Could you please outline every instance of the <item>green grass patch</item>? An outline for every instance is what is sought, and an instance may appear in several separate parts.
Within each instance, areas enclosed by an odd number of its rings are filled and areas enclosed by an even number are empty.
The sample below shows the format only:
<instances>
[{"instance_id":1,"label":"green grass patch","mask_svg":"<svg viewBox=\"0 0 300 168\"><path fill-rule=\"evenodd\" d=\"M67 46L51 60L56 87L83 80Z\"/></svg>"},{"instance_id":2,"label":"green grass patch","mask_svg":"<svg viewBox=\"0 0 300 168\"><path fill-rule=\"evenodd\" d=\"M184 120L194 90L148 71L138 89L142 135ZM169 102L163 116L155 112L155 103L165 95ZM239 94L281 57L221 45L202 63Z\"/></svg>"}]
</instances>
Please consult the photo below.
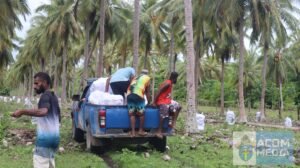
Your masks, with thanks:
<instances>
[{"instance_id":1,"label":"green grass patch","mask_svg":"<svg viewBox=\"0 0 300 168\"><path fill-rule=\"evenodd\" d=\"M281 129L257 127L252 127L245 125L237 124L232 126L224 123L214 124L216 123L206 123L205 130L195 137L191 137L183 136L185 122L184 118L185 110L180 115L177 122L177 136L168 137L167 144L170 149L165 153L160 153L153 149L150 145L146 144L142 145L143 149L141 150L135 145L123 145L121 148L113 147L107 152L107 156L111 158L113 163L119 167L126 168L150 168L154 167L195 168L203 167L207 168L224 167L233 167L232 149L230 143L232 140L232 135L234 131L283 131L286 129ZM57 168L78 168L109 167L101 157L85 151L85 145L74 142L71 137L71 129L72 123L68 109L62 109L62 121L60 131L61 139L60 146L65 148L65 152L57 154L55 159ZM0 167L9 167L28 168L32 167L32 150L34 145L29 146L8 142L10 147L3 147L0 142ZM8 116L10 112L14 111L19 106L15 104L4 104L0 115L6 115L5 119L1 120L1 123L8 122L5 130L10 129L27 129L34 130L36 126L31 124L31 118L27 116L22 116L21 118L15 119ZM204 113L209 118L213 118L218 119L219 113L215 107L203 107L199 106L199 111ZM295 148L299 150L300 134L295 132ZM166 153L171 157L171 161L164 161L162 158ZM252 110L248 117L254 117L256 111ZM149 153L151 157L145 157L145 152ZM276 114L272 118L276 119Z\"/></svg>"},{"instance_id":2,"label":"green grass patch","mask_svg":"<svg viewBox=\"0 0 300 168\"><path fill-rule=\"evenodd\" d=\"M56 167L63 168L96 168L100 167L103 168L107 167L103 160L99 157L90 153L86 152L71 151L67 151L67 152L60 154L56 154L55 158L56 166ZM24 146L19 145L15 146L12 146L8 149L3 149L2 147L0 154L0 167L7 168L11 167L14 168L29 168L33 167L32 154L33 156L33 146Z\"/></svg>"},{"instance_id":3,"label":"green grass patch","mask_svg":"<svg viewBox=\"0 0 300 168\"><path fill-rule=\"evenodd\" d=\"M103 159L98 156L87 152L79 151L67 151L66 153L58 154L57 154L55 159L56 163L56 167L67 168L101 168L106 168L107 166L103 160Z\"/></svg>"}]
</instances>

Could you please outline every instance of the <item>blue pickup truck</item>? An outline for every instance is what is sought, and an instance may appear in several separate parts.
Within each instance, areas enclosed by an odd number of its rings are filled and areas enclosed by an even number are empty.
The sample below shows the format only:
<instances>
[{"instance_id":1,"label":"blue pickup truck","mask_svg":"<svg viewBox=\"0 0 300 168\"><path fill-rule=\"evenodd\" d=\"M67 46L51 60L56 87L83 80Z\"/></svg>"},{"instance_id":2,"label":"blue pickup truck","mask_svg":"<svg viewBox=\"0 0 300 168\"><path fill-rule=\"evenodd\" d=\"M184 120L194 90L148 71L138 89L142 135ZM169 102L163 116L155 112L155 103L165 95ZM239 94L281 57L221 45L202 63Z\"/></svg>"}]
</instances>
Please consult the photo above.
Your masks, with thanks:
<instances>
[{"instance_id":1,"label":"blue pickup truck","mask_svg":"<svg viewBox=\"0 0 300 168\"><path fill-rule=\"evenodd\" d=\"M145 114L144 130L149 133L144 137L138 136L131 138L129 134L130 128L130 121L128 113L127 105L118 106L94 105L89 103L85 101L79 101L85 98L86 93L93 80L89 80L86 87L83 92L81 96L77 95L73 95L73 102L71 115L72 119L72 136L74 140L78 142L82 142L86 141L86 148L91 151L96 152L105 150L114 141L126 142L135 143L144 143L149 142L153 147L162 152L165 151L166 147L167 138L165 137L172 135L171 121L171 117L164 120L163 125L163 138L157 138L155 134L159 124L159 108L151 106L146 106ZM137 118L136 127L138 129L139 121Z\"/></svg>"}]
</instances>

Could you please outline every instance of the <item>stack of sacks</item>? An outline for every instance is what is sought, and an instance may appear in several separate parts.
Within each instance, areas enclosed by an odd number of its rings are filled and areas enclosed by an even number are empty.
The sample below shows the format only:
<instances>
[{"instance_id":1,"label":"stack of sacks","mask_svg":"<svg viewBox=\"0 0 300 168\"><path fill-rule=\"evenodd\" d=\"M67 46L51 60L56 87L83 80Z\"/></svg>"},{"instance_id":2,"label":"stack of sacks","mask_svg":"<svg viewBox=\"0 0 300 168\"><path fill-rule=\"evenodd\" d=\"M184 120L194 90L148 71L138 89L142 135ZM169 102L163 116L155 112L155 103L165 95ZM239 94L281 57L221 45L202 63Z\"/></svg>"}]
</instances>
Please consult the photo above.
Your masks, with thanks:
<instances>
[{"instance_id":1,"label":"stack of sacks","mask_svg":"<svg viewBox=\"0 0 300 168\"><path fill-rule=\"evenodd\" d=\"M107 78L100 78L98 79L92 83L91 88L90 86L90 91L91 93L97 90L98 91L105 92L105 90ZM107 91L111 94L113 93L111 88L109 85L109 90Z\"/></svg>"},{"instance_id":2,"label":"stack of sacks","mask_svg":"<svg viewBox=\"0 0 300 168\"><path fill-rule=\"evenodd\" d=\"M88 96L88 100L91 104L100 105L122 105L124 104L123 97L119 95L112 95L108 93L96 90L92 92L91 93L89 97Z\"/></svg>"}]
</instances>

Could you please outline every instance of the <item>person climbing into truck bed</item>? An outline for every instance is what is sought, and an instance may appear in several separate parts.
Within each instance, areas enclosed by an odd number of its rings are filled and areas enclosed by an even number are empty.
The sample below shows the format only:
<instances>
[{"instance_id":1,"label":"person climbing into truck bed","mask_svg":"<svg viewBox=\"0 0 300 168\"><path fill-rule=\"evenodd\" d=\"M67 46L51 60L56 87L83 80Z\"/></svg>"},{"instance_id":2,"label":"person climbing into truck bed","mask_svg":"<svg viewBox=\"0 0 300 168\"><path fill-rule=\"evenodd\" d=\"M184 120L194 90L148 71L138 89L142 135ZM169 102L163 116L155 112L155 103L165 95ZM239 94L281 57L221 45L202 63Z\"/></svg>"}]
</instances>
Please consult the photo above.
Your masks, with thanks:
<instances>
[{"instance_id":1,"label":"person climbing into truck bed","mask_svg":"<svg viewBox=\"0 0 300 168\"><path fill-rule=\"evenodd\" d=\"M136 136L135 130L136 116L139 116L140 122L139 128L138 135L143 136L147 135L147 131L146 133L143 128L144 126L144 120L145 102L144 95L146 95L148 101L150 97L149 93L150 85L150 77L146 74L148 74L148 70L142 70L142 72L140 76L136 78L134 78L130 84L130 85L127 92L127 98L128 110L130 118L130 123L131 129L130 134L131 138Z\"/></svg>"},{"instance_id":2,"label":"person climbing into truck bed","mask_svg":"<svg viewBox=\"0 0 300 168\"><path fill-rule=\"evenodd\" d=\"M112 74L110 78L108 79L112 90L114 95L120 95L124 97L124 93L126 93L129 86L132 80L135 76L135 70L131 67L125 67L127 68L122 68L117 70L116 72Z\"/></svg>"},{"instance_id":3,"label":"person climbing into truck bed","mask_svg":"<svg viewBox=\"0 0 300 168\"><path fill-rule=\"evenodd\" d=\"M158 91L155 97L153 105L158 106L159 106L160 114L160 121L159 128L158 128L156 136L160 138L163 138L162 133L162 125L164 118L169 117L170 112L171 113L174 113L172 119L172 126L174 130L176 126L176 121L179 113L181 109L181 106L175 101L171 99L171 96L173 84L176 84L177 80L178 74L177 72L172 72L169 79L164 81L160 86Z\"/></svg>"}]
</instances>

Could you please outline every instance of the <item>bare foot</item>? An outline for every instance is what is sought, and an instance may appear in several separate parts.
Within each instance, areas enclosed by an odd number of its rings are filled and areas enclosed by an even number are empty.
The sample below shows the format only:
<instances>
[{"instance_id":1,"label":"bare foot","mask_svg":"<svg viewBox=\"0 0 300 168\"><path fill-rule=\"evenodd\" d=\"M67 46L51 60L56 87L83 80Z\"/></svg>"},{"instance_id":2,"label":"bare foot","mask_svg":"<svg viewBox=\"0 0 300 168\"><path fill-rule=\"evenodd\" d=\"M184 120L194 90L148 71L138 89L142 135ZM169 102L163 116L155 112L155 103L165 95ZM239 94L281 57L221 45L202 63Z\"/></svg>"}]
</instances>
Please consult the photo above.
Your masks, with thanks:
<instances>
[{"instance_id":1,"label":"bare foot","mask_svg":"<svg viewBox=\"0 0 300 168\"><path fill-rule=\"evenodd\" d=\"M176 127L176 122L174 122L173 124L172 122L171 128L175 129Z\"/></svg>"},{"instance_id":2,"label":"bare foot","mask_svg":"<svg viewBox=\"0 0 300 168\"><path fill-rule=\"evenodd\" d=\"M174 127L170 132L171 135L175 135L176 133L176 129Z\"/></svg>"},{"instance_id":3,"label":"bare foot","mask_svg":"<svg viewBox=\"0 0 300 168\"><path fill-rule=\"evenodd\" d=\"M147 134L147 132L141 131L140 132L139 130L138 135L142 136L146 136Z\"/></svg>"},{"instance_id":4,"label":"bare foot","mask_svg":"<svg viewBox=\"0 0 300 168\"><path fill-rule=\"evenodd\" d=\"M135 137L135 135L136 137L135 132L130 131L129 134L131 138Z\"/></svg>"},{"instance_id":5,"label":"bare foot","mask_svg":"<svg viewBox=\"0 0 300 168\"><path fill-rule=\"evenodd\" d=\"M159 139L163 139L163 135L160 133L156 133L156 137L161 138Z\"/></svg>"}]
</instances>

